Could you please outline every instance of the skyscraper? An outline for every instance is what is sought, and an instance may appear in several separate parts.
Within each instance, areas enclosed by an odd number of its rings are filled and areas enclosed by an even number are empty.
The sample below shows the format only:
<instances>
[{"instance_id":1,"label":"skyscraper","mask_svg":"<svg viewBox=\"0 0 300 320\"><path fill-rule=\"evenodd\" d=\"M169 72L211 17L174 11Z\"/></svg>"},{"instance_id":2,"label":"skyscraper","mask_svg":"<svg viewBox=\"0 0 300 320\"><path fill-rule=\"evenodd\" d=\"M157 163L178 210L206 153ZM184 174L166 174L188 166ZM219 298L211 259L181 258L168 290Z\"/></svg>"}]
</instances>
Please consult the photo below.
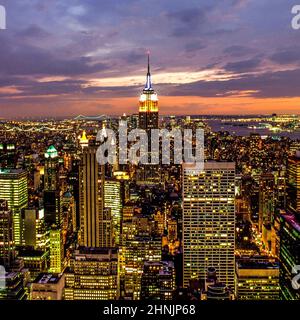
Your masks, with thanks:
<instances>
[{"instance_id":1,"label":"skyscraper","mask_svg":"<svg viewBox=\"0 0 300 320\"><path fill-rule=\"evenodd\" d=\"M59 191L59 180L58 176L59 170L59 160L58 153L55 147L52 144L45 153L45 160L44 183L44 200L45 218L45 222L50 228L54 224L60 227L61 223L61 195Z\"/></svg>"},{"instance_id":2,"label":"skyscraper","mask_svg":"<svg viewBox=\"0 0 300 320\"><path fill-rule=\"evenodd\" d=\"M102 200L102 175L101 168L98 164L96 157L97 150L96 146L91 146L83 149L81 159L82 161L80 171L80 208L81 234L80 245L88 247L101 247L101 237L100 233L101 213L103 209Z\"/></svg>"},{"instance_id":3,"label":"skyscraper","mask_svg":"<svg viewBox=\"0 0 300 320\"><path fill-rule=\"evenodd\" d=\"M140 97L139 116L139 128L148 131L152 129L158 129L158 99L157 95L152 87L151 75L150 68L150 57L148 54L148 69L145 87Z\"/></svg>"},{"instance_id":4,"label":"skyscraper","mask_svg":"<svg viewBox=\"0 0 300 320\"><path fill-rule=\"evenodd\" d=\"M14 258L15 253L14 250L13 227L13 220L12 211L8 209L8 204L6 200L0 200L0 265L4 265L6 267L10 266L10 265Z\"/></svg>"},{"instance_id":5,"label":"skyscraper","mask_svg":"<svg viewBox=\"0 0 300 320\"><path fill-rule=\"evenodd\" d=\"M151 131L153 129L158 129L159 125L158 101L158 97L152 86L150 67L150 57L148 53L148 68L145 86L139 100L139 129L145 130L147 134L148 138L147 161L149 164L151 161L151 140L152 142ZM137 171L137 180L144 182L151 182L159 180L158 167L157 165L150 165L144 164L140 165Z\"/></svg>"},{"instance_id":6,"label":"skyscraper","mask_svg":"<svg viewBox=\"0 0 300 320\"><path fill-rule=\"evenodd\" d=\"M206 271L210 267L215 267L219 281L234 289L235 265L234 266L235 233L235 164L228 162L205 162L203 172L194 165L183 164L183 169L183 277L183 283L186 288L191 279L199 279L204 281L206 276Z\"/></svg>"},{"instance_id":7,"label":"skyscraper","mask_svg":"<svg viewBox=\"0 0 300 320\"><path fill-rule=\"evenodd\" d=\"M0 199L7 200L8 208L12 210L13 214L14 234L14 239L15 245L21 245L22 231L22 227L21 210L28 205L28 185L27 172L21 169L0 169Z\"/></svg>"},{"instance_id":8,"label":"skyscraper","mask_svg":"<svg viewBox=\"0 0 300 320\"><path fill-rule=\"evenodd\" d=\"M112 222L113 232L114 243L118 246L120 242L121 222L122 203L121 200L121 185L120 181L114 180L106 180L104 184L104 204L105 208L110 209Z\"/></svg>"},{"instance_id":9,"label":"skyscraper","mask_svg":"<svg viewBox=\"0 0 300 320\"><path fill-rule=\"evenodd\" d=\"M300 151L296 151L295 155L288 157L287 178L287 189L288 193L287 200L287 212L283 211L280 211L280 229L279 233L280 237L280 243L279 247L281 264L280 271L280 278L281 298L287 300L298 300L300 297L300 288L295 289L292 281L299 271L298 269L300 264Z\"/></svg>"},{"instance_id":10,"label":"skyscraper","mask_svg":"<svg viewBox=\"0 0 300 320\"><path fill-rule=\"evenodd\" d=\"M296 151L295 155L289 157L288 162L287 179L288 177L288 210L289 210L294 213L298 213L300 216L300 150Z\"/></svg>"},{"instance_id":11,"label":"skyscraper","mask_svg":"<svg viewBox=\"0 0 300 320\"><path fill-rule=\"evenodd\" d=\"M51 190L55 191L57 190L58 182L58 172L59 162L58 153L56 149L52 144L47 150L45 153L45 163L44 184L44 189L49 191Z\"/></svg>"}]
</instances>

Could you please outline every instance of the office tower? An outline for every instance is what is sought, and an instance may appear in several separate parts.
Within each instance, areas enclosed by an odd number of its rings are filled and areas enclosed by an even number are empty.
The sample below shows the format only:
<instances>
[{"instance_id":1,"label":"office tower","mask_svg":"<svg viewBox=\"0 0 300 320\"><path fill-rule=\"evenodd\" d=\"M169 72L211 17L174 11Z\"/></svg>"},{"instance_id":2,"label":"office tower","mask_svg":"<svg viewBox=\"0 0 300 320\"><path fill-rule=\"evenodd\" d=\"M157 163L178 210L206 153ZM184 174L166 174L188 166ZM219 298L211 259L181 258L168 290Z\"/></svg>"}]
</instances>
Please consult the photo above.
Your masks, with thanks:
<instances>
[{"instance_id":1,"label":"office tower","mask_svg":"<svg viewBox=\"0 0 300 320\"><path fill-rule=\"evenodd\" d=\"M288 158L287 175L287 211L281 210L279 214L280 226L279 237L280 235L280 243L279 248L281 265L280 270L280 280L281 298L285 300L296 300L300 299L300 288L294 289L295 283L292 281L299 272L300 258L300 151L296 151L293 155Z\"/></svg>"},{"instance_id":2,"label":"office tower","mask_svg":"<svg viewBox=\"0 0 300 320\"><path fill-rule=\"evenodd\" d=\"M61 273L63 270L64 250L61 231L60 229L53 226L50 230L50 267L49 272L52 273Z\"/></svg>"},{"instance_id":3,"label":"office tower","mask_svg":"<svg viewBox=\"0 0 300 320\"><path fill-rule=\"evenodd\" d=\"M203 171L198 169L195 165L183 164L183 285L187 288L191 279L196 279L205 280L206 275L206 271L209 267L214 266L216 270L219 281L234 289L234 273L235 267L234 263L235 235L235 164L227 162L205 162Z\"/></svg>"},{"instance_id":4,"label":"office tower","mask_svg":"<svg viewBox=\"0 0 300 320\"><path fill-rule=\"evenodd\" d=\"M121 185L120 181L114 180L105 180L104 187L104 207L110 209L111 217L112 221L113 231L114 244L118 246L120 243L121 221L122 204L121 193Z\"/></svg>"},{"instance_id":5,"label":"office tower","mask_svg":"<svg viewBox=\"0 0 300 320\"><path fill-rule=\"evenodd\" d=\"M22 231L21 210L28 206L28 185L27 172L21 169L0 169L0 199L7 200L9 209L11 209L13 213L14 237L14 241L16 246L21 245L21 236Z\"/></svg>"},{"instance_id":6,"label":"office tower","mask_svg":"<svg viewBox=\"0 0 300 320\"><path fill-rule=\"evenodd\" d=\"M300 288L297 289L293 287L293 280L299 272L300 258L300 221L295 214L281 211L280 216L280 263L281 261L280 270L280 279L281 299L286 300L300 300ZM298 282L299 285L299 279Z\"/></svg>"},{"instance_id":7,"label":"office tower","mask_svg":"<svg viewBox=\"0 0 300 320\"><path fill-rule=\"evenodd\" d=\"M58 153L55 147L52 144L47 150L45 154L45 159L44 182L44 198L45 222L48 227L50 227L54 224L60 226L62 222L61 211L61 194L59 190L59 160Z\"/></svg>"},{"instance_id":8,"label":"office tower","mask_svg":"<svg viewBox=\"0 0 300 320\"><path fill-rule=\"evenodd\" d=\"M148 217L144 217L135 213L135 209L131 210L127 208L122 221L122 229L120 253L120 294L122 298L129 300L140 300L141 284L141 280L144 264L146 261L161 262L161 237L158 236L154 221L151 221Z\"/></svg>"},{"instance_id":9,"label":"office tower","mask_svg":"<svg viewBox=\"0 0 300 320\"><path fill-rule=\"evenodd\" d=\"M45 161L44 182L44 190L51 191L49 190L56 191L58 187L58 180L59 164L59 160L58 153L56 149L52 144L47 150L45 153Z\"/></svg>"},{"instance_id":10,"label":"office tower","mask_svg":"<svg viewBox=\"0 0 300 320\"><path fill-rule=\"evenodd\" d=\"M76 250L71 258L70 266L65 273L66 278L65 287L65 300L116 300L118 296L119 273L118 272L118 250L114 248L113 249L107 248L94 248L82 247Z\"/></svg>"},{"instance_id":11,"label":"office tower","mask_svg":"<svg viewBox=\"0 0 300 320\"><path fill-rule=\"evenodd\" d=\"M176 288L175 281L175 273L174 264L172 261L168 261L154 262L146 261L144 264L142 277L141 278L141 300L172 300Z\"/></svg>"},{"instance_id":12,"label":"office tower","mask_svg":"<svg viewBox=\"0 0 300 320\"><path fill-rule=\"evenodd\" d=\"M97 147L95 146L91 146L87 148L84 148L81 159L82 161L80 169L80 184L79 188L80 192L80 233L81 231L80 245L87 247L103 247L101 242L102 236L100 233L103 228L101 226L101 218L103 214L103 199L102 199L104 192L104 172L98 164L96 157Z\"/></svg>"},{"instance_id":13,"label":"office tower","mask_svg":"<svg viewBox=\"0 0 300 320\"><path fill-rule=\"evenodd\" d=\"M275 184L274 175L272 174L263 174L260 176L259 185L259 231L263 233L263 226L269 226L271 223L272 219L274 215L275 205L275 197L274 199L275 191Z\"/></svg>"},{"instance_id":14,"label":"office tower","mask_svg":"<svg viewBox=\"0 0 300 320\"><path fill-rule=\"evenodd\" d=\"M63 300L63 295L65 283L65 275L61 274L57 275L57 274L42 273L32 282L30 290L30 300Z\"/></svg>"},{"instance_id":15,"label":"office tower","mask_svg":"<svg viewBox=\"0 0 300 320\"><path fill-rule=\"evenodd\" d=\"M239 259L236 263L236 296L238 300L278 300L280 295L279 278L279 262L273 259L265 258L266 259L252 258L246 259Z\"/></svg>"},{"instance_id":16,"label":"office tower","mask_svg":"<svg viewBox=\"0 0 300 320\"><path fill-rule=\"evenodd\" d=\"M295 155L288 157L287 177L288 205L288 210L299 215L300 215L300 151L296 151Z\"/></svg>"},{"instance_id":17,"label":"office tower","mask_svg":"<svg viewBox=\"0 0 300 320\"><path fill-rule=\"evenodd\" d=\"M21 217L22 215L22 224L23 228L22 237L22 245L27 247L31 247L34 249L39 250L46 251L49 246L49 230L47 230L44 220L44 209L32 208L27 208L22 210Z\"/></svg>"},{"instance_id":18,"label":"office tower","mask_svg":"<svg viewBox=\"0 0 300 320\"><path fill-rule=\"evenodd\" d=\"M13 218L12 211L8 209L8 204L6 200L0 200L0 265L2 265L6 268L10 266L14 259L15 255L14 241L13 234Z\"/></svg>"},{"instance_id":19,"label":"office tower","mask_svg":"<svg viewBox=\"0 0 300 320\"><path fill-rule=\"evenodd\" d=\"M58 226L61 226L62 222L62 195L60 191L49 190L45 190L44 193L44 218L45 224L49 227L50 227L54 224Z\"/></svg>"},{"instance_id":20,"label":"office tower","mask_svg":"<svg viewBox=\"0 0 300 320\"><path fill-rule=\"evenodd\" d=\"M218 281L218 278L216 273L216 269L213 267L209 267L207 273L207 275L204 281L204 285L201 291L200 298L202 300L213 300L211 301L220 300L234 300L234 294L232 289L228 288L225 284Z\"/></svg>"}]
</instances>

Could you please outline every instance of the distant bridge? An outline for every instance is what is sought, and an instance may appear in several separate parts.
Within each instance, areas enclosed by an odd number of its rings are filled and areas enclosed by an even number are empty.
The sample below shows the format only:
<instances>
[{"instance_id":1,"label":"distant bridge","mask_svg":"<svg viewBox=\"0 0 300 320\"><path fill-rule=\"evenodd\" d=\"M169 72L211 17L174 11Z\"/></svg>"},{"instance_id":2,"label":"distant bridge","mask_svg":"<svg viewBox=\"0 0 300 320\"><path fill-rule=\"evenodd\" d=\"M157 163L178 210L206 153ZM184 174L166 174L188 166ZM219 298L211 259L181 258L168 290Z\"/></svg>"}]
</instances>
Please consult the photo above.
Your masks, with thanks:
<instances>
[{"instance_id":1,"label":"distant bridge","mask_svg":"<svg viewBox=\"0 0 300 320\"><path fill-rule=\"evenodd\" d=\"M73 119L76 120L81 120L96 121L100 121L109 120L112 118L106 115L92 116L90 116L78 115L78 116Z\"/></svg>"}]
</instances>

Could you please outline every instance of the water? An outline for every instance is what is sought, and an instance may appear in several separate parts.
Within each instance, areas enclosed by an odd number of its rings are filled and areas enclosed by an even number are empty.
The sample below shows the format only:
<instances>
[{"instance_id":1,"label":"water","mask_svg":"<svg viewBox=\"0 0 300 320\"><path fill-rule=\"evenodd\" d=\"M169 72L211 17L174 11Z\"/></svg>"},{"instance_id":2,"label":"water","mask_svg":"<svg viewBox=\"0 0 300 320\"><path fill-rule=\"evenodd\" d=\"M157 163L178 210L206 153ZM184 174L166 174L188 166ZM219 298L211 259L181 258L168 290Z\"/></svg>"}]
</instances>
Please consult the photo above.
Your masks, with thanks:
<instances>
[{"instance_id":1,"label":"water","mask_svg":"<svg viewBox=\"0 0 300 320\"><path fill-rule=\"evenodd\" d=\"M258 134L262 136L283 137L288 137L293 140L300 140L300 131L288 132L283 131L281 132L273 132L268 129L252 129L247 126L258 126L258 122L240 122L242 123L236 122L231 122L229 121L223 122L220 120L206 120L205 122L211 127L213 132L224 131L228 131L231 135L242 136L248 136L252 133Z\"/></svg>"}]
</instances>

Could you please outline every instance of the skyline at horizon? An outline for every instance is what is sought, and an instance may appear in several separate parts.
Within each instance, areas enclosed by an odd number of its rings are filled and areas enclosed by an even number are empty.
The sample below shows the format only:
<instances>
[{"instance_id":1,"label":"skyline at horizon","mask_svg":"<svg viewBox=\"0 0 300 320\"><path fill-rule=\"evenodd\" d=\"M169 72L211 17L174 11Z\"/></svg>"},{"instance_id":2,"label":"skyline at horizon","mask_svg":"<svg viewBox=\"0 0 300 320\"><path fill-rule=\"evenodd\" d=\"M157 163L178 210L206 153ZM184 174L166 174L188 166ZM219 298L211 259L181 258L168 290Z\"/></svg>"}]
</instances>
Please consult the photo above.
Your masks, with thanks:
<instances>
[{"instance_id":1,"label":"skyline at horizon","mask_svg":"<svg viewBox=\"0 0 300 320\"><path fill-rule=\"evenodd\" d=\"M243 0L227 0L222 4L212 0L209 5L202 1L191 0L186 3L176 0L171 4L158 1L131 0L126 3L116 0L109 3L90 0L84 3L78 0L61 3L55 0L50 3L42 4L37 1L12 1L2 0L1 4L6 7L8 28L0 32L2 62L0 66L0 118L9 119L53 117L72 117L82 114L86 116L104 114L113 116L138 112L138 98L144 85L147 69L147 51L151 50L152 85L158 94L161 115L235 115L300 114L300 86L297 80L300 76L300 48L297 43L300 33L291 28L291 9L294 4L292 0L266 2Z\"/></svg>"}]
</instances>

